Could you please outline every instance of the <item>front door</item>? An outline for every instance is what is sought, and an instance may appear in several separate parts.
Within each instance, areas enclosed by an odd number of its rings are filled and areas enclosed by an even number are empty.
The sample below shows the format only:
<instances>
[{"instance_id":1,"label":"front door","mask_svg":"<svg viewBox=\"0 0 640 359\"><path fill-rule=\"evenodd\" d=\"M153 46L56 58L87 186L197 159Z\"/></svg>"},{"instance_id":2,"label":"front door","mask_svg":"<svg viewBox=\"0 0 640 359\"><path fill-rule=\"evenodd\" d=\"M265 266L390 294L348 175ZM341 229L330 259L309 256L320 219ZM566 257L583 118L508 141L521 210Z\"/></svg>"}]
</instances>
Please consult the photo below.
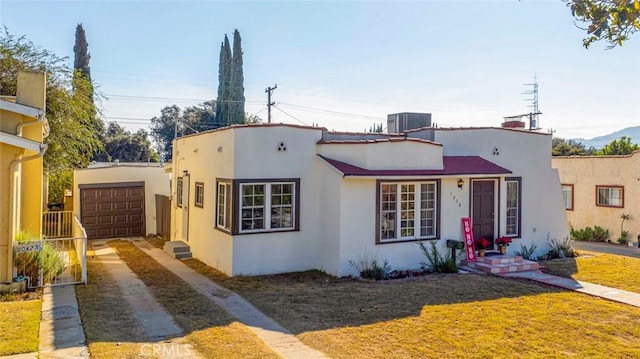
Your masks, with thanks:
<instances>
[{"instance_id":1,"label":"front door","mask_svg":"<svg viewBox=\"0 0 640 359\"><path fill-rule=\"evenodd\" d=\"M490 241L491 245L487 248L491 250L494 246L494 219L495 209L494 211L495 201L494 193L495 181L493 180L474 180L472 183L472 226L473 234L475 239L485 238Z\"/></svg>"},{"instance_id":2,"label":"front door","mask_svg":"<svg viewBox=\"0 0 640 359\"><path fill-rule=\"evenodd\" d=\"M188 241L189 223L189 209L190 177L187 173L183 177L182 185L183 187L182 194L183 198L182 211L183 215L182 224L182 241Z\"/></svg>"}]
</instances>

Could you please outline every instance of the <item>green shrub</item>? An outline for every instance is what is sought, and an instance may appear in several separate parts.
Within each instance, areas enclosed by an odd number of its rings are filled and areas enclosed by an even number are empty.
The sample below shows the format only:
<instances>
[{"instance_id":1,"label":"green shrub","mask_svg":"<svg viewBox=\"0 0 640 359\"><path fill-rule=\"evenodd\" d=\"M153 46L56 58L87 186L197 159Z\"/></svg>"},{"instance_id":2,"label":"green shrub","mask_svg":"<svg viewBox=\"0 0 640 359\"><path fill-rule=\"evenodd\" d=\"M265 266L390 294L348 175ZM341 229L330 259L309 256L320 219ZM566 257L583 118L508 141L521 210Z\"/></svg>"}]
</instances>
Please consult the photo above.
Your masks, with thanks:
<instances>
[{"instance_id":1,"label":"green shrub","mask_svg":"<svg viewBox=\"0 0 640 359\"><path fill-rule=\"evenodd\" d=\"M373 254L369 254L365 252L362 259L359 262L349 261L349 265L355 269L359 272L361 278L375 280L388 279L391 269L389 265L387 260L384 260L382 264L380 264Z\"/></svg>"},{"instance_id":2,"label":"green shrub","mask_svg":"<svg viewBox=\"0 0 640 359\"><path fill-rule=\"evenodd\" d=\"M520 244L520 251L517 251L516 254L518 256L522 256L524 259L529 260L535 260L539 259L535 255L536 249L537 251L537 247L534 243L530 245L532 246L528 247L523 244Z\"/></svg>"},{"instance_id":3,"label":"green shrub","mask_svg":"<svg viewBox=\"0 0 640 359\"><path fill-rule=\"evenodd\" d=\"M427 258L428 262L419 262L423 270L428 271L439 273L457 273L458 271L457 264L453 259L450 253L443 255L439 252L435 241L430 241L430 249L424 243L420 241L418 244L424 256Z\"/></svg>"},{"instance_id":4,"label":"green shrub","mask_svg":"<svg viewBox=\"0 0 640 359\"><path fill-rule=\"evenodd\" d=\"M37 281L40 275L40 270L42 270L43 283L50 281L55 277L63 272L65 268L65 261L63 255L57 252L55 248L46 242L43 242L42 250L22 253L15 253L15 265L18 269L18 273L30 278L32 282ZM21 229L16 235L16 242L23 244L27 244L31 242L40 243L35 235Z\"/></svg>"},{"instance_id":5,"label":"green shrub","mask_svg":"<svg viewBox=\"0 0 640 359\"><path fill-rule=\"evenodd\" d=\"M594 226L593 228L589 227L583 228L585 229L577 230L571 229L571 236L574 240L581 241L604 242L609 238L609 231L598 226Z\"/></svg>"},{"instance_id":6,"label":"green shrub","mask_svg":"<svg viewBox=\"0 0 640 359\"><path fill-rule=\"evenodd\" d=\"M573 241L569 237L565 237L563 240L551 239L552 240L547 239L549 243L550 248L546 256L547 259L572 258L574 258L578 256L573 247Z\"/></svg>"},{"instance_id":7,"label":"green shrub","mask_svg":"<svg viewBox=\"0 0 640 359\"><path fill-rule=\"evenodd\" d=\"M627 245L629 243L629 239L630 233L627 231L622 230L620 237L617 240L618 243L623 245Z\"/></svg>"}]
</instances>

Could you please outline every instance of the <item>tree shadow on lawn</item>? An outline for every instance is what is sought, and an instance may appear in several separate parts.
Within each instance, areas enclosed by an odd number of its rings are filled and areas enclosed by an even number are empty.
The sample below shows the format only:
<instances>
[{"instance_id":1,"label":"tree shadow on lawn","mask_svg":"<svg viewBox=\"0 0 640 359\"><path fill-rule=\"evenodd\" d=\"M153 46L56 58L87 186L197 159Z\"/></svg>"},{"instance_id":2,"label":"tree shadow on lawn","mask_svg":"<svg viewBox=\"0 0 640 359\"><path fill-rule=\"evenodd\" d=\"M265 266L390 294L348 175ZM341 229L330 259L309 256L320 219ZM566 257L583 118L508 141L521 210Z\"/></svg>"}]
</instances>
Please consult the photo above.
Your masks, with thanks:
<instances>
[{"instance_id":1,"label":"tree shadow on lawn","mask_svg":"<svg viewBox=\"0 0 640 359\"><path fill-rule=\"evenodd\" d=\"M348 278L337 278L318 271L313 271L254 277L229 277L195 259L183 261L189 266L220 284L246 298L255 306L296 334L345 326L358 326L403 318L420 316L423 311L435 306L470 303L479 303L551 293L565 293L565 290L525 280L500 278L495 276L472 274L432 274L419 277L374 282Z\"/></svg>"}]
</instances>

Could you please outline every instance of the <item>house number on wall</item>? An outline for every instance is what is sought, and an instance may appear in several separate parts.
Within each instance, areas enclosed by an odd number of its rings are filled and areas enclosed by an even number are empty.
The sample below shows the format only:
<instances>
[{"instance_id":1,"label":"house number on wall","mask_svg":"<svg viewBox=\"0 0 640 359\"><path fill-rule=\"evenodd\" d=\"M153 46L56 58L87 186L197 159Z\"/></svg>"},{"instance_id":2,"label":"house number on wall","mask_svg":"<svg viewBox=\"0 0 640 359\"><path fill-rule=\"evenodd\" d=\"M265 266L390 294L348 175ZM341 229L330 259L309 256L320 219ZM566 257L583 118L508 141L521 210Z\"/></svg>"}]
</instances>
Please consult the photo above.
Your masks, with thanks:
<instances>
[{"instance_id":1,"label":"house number on wall","mask_svg":"<svg viewBox=\"0 0 640 359\"><path fill-rule=\"evenodd\" d=\"M454 192L450 192L450 195L455 202L458 206L459 207L461 208L461 204L459 200L457 198L453 193Z\"/></svg>"}]
</instances>

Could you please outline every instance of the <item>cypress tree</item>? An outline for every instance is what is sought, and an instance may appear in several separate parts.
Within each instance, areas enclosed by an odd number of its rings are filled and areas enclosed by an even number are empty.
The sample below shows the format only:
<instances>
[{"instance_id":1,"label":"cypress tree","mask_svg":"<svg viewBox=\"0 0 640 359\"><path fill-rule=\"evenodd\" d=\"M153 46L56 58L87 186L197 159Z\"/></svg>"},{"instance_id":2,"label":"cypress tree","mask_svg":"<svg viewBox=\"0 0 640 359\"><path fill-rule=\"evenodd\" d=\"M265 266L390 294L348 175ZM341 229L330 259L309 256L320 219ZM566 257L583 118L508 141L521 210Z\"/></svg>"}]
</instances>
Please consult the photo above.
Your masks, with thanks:
<instances>
[{"instance_id":1,"label":"cypress tree","mask_svg":"<svg viewBox=\"0 0 640 359\"><path fill-rule=\"evenodd\" d=\"M75 33L75 44L73 48L74 54L74 89L76 92L80 91L85 93L87 100L93 103L93 97L94 93L89 63L91 56L88 50L88 44L86 40L86 35L84 30L82 24L78 24ZM80 82L85 82L82 84L78 83Z\"/></svg>"},{"instance_id":2,"label":"cypress tree","mask_svg":"<svg viewBox=\"0 0 640 359\"><path fill-rule=\"evenodd\" d=\"M218 96L216 104L216 118L219 126L226 126L230 124L230 94L231 72L231 63L232 57L230 44L226 33L224 41L221 45L221 48L219 60L219 73Z\"/></svg>"},{"instance_id":3,"label":"cypress tree","mask_svg":"<svg viewBox=\"0 0 640 359\"><path fill-rule=\"evenodd\" d=\"M235 28L233 43L233 54L231 63L230 100L230 114L229 112L230 119L230 123L235 124L240 124L244 123L244 114L245 102L243 82L244 82L243 69L243 54L241 44L241 37L239 31Z\"/></svg>"}]
</instances>

